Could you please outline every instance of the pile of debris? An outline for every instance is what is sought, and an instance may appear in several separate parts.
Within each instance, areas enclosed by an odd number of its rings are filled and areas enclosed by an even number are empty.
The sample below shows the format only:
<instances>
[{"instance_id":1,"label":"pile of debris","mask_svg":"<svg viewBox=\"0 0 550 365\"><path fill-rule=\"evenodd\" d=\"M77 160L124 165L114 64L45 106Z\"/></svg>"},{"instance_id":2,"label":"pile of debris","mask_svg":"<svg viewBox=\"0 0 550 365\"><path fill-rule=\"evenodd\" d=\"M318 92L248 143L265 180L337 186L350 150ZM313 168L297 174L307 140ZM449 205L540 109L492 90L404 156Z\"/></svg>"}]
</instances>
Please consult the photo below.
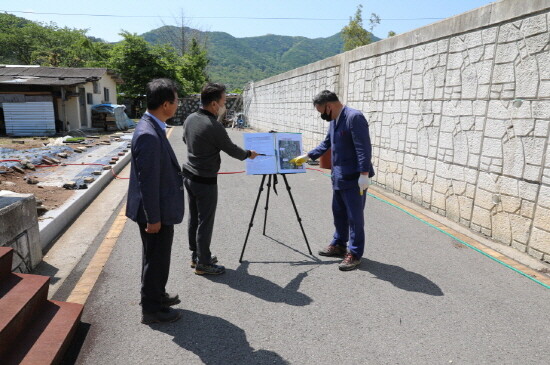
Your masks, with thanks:
<instances>
[{"instance_id":1,"label":"pile of debris","mask_svg":"<svg viewBox=\"0 0 550 365\"><path fill-rule=\"evenodd\" d=\"M52 139L42 147L21 149L14 145L7 145L14 148L0 148L0 189L9 190L21 193L30 193L35 195L39 204L37 208L39 216L44 214L51 207L55 206L51 202L60 203L62 197L67 198L71 190L85 189L98 178L97 176L112 168L120 158L128 153L130 146L131 132L120 132L113 135L105 136L107 138L93 137L73 137L69 136ZM57 166L67 166L60 170ZM111 144L116 144L111 148Z\"/></svg>"}]
</instances>

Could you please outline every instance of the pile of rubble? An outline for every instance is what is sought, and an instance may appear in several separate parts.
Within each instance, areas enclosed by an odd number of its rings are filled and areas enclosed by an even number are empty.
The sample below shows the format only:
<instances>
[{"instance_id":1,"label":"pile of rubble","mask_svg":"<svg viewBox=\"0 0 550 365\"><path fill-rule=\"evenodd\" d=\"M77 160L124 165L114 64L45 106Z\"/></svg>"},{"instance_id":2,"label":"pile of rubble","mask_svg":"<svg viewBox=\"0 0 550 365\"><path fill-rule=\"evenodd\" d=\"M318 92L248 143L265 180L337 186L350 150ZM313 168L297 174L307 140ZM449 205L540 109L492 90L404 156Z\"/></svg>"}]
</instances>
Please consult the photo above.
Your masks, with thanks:
<instances>
[{"instance_id":1,"label":"pile of rubble","mask_svg":"<svg viewBox=\"0 0 550 365\"><path fill-rule=\"evenodd\" d=\"M49 144L43 147L24 149L8 148L0 148L0 185L0 190L17 190L12 187L16 185L25 193L29 192L38 195L46 189L65 189L70 190L87 189L89 184L93 183L97 177L107 170L111 170L112 166L123 156L129 153L131 133L119 133L107 137L110 139L88 138L77 138L67 137L50 140ZM40 216L48 210L37 197L38 204L37 208ZM48 205L51 196L46 196L45 200ZM29 188L22 188L24 183ZM57 166L66 166L61 169ZM31 185L36 187L31 189Z\"/></svg>"}]
</instances>

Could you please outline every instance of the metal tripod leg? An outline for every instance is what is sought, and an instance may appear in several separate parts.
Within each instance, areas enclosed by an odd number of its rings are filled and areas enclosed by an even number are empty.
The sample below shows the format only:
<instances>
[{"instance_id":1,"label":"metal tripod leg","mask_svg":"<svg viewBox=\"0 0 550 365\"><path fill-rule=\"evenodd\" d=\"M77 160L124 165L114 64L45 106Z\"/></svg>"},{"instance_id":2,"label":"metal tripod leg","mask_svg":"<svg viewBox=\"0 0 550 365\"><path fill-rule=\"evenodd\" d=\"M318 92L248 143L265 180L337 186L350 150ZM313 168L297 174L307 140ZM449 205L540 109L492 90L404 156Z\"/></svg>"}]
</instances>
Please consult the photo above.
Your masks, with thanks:
<instances>
[{"instance_id":1,"label":"metal tripod leg","mask_svg":"<svg viewBox=\"0 0 550 365\"><path fill-rule=\"evenodd\" d=\"M265 173L262 178L254 208L252 214L246 236L242 250L239 261L239 263L241 263L249 236L251 228L252 228L255 215L258 204L263 188L266 176Z\"/></svg>"},{"instance_id":2,"label":"metal tripod leg","mask_svg":"<svg viewBox=\"0 0 550 365\"><path fill-rule=\"evenodd\" d=\"M267 218L269 203L270 191L271 186L272 178L274 175L270 174L268 179L267 186L267 195L265 208L264 223L263 230L263 234L265 237L266 227Z\"/></svg>"},{"instance_id":3,"label":"metal tripod leg","mask_svg":"<svg viewBox=\"0 0 550 365\"><path fill-rule=\"evenodd\" d=\"M291 192L291 189L288 183L286 176L286 174L280 174L282 175L288 192L295 212L302 232L308 249L310 255L312 255L312 252L307 239L301 220Z\"/></svg>"}]
</instances>

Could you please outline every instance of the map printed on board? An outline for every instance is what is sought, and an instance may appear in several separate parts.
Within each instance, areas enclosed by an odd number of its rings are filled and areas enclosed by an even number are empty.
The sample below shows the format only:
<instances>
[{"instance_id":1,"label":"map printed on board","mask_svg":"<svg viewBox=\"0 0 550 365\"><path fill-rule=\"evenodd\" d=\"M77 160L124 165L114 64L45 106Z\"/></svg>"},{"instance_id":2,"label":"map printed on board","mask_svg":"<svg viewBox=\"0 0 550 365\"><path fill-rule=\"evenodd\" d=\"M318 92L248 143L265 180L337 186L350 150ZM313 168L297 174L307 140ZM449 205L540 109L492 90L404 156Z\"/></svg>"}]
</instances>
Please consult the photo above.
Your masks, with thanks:
<instances>
[{"instance_id":1,"label":"map printed on board","mask_svg":"<svg viewBox=\"0 0 550 365\"><path fill-rule=\"evenodd\" d=\"M286 173L302 173L306 171L304 165L298 166L290 163L290 160L302 154L302 135L299 133L244 133L244 143L245 149L254 150L261 155L252 160L246 159L246 170L248 175Z\"/></svg>"}]
</instances>

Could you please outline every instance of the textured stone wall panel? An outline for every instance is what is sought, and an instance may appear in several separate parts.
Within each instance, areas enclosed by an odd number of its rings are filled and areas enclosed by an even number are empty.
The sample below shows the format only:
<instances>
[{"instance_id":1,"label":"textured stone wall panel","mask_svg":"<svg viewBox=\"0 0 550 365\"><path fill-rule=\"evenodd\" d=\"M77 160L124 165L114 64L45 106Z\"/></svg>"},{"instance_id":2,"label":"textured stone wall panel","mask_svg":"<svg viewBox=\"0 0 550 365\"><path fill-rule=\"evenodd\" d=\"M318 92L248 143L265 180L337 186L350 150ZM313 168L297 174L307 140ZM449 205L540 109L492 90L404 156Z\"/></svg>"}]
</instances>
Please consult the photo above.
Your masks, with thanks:
<instances>
[{"instance_id":1,"label":"textured stone wall panel","mask_svg":"<svg viewBox=\"0 0 550 365\"><path fill-rule=\"evenodd\" d=\"M321 120L311 104L311 98L323 88L337 91L345 104L363 111L369 122L376 174L374 183L474 230L550 263L550 28L549 7L537 0L534 13L514 14L532 6L516 7L511 0L492 4L491 18L494 23L469 27L465 22L460 32L453 21L451 29L442 22L313 64L260 82L246 91L245 99L250 100L248 114L253 126L261 130L303 131L305 150L313 148L324 139L328 125ZM477 18L469 14L470 21Z\"/></svg>"}]
</instances>

